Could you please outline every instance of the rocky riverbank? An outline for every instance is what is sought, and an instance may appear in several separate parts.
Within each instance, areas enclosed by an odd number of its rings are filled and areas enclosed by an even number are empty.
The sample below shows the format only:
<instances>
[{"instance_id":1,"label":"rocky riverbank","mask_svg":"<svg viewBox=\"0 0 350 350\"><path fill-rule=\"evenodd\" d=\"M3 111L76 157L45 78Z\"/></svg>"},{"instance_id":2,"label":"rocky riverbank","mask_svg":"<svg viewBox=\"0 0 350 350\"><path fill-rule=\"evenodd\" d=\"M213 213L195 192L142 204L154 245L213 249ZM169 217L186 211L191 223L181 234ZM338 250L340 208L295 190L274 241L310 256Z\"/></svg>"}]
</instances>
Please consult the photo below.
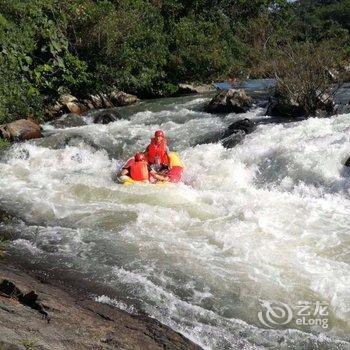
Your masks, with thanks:
<instances>
[{"instance_id":1,"label":"rocky riverbank","mask_svg":"<svg viewBox=\"0 0 350 350\"><path fill-rule=\"evenodd\" d=\"M77 349L184 349L200 349L200 347L173 330L150 317L130 314L111 306L93 301L87 296L63 286L57 286L58 281L51 281L45 278L39 278L28 273L17 267L10 266L2 262L0 266L0 350L15 350L34 349L39 350L53 349L57 350L66 349L72 350Z\"/></svg>"}]
</instances>

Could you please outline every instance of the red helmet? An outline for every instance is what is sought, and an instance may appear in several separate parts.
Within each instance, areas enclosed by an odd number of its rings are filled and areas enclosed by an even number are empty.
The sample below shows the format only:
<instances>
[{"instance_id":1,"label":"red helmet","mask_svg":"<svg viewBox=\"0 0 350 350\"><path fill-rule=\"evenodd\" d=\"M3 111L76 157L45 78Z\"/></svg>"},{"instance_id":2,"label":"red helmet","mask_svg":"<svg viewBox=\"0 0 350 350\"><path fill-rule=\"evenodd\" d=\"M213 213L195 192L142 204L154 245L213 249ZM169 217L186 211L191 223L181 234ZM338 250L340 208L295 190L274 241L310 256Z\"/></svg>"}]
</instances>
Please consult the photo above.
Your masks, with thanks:
<instances>
[{"instance_id":1,"label":"red helmet","mask_svg":"<svg viewBox=\"0 0 350 350\"><path fill-rule=\"evenodd\" d=\"M157 130L155 133L155 137L163 137L164 139L165 136L164 131L160 130Z\"/></svg>"},{"instance_id":2,"label":"red helmet","mask_svg":"<svg viewBox=\"0 0 350 350\"><path fill-rule=\"evenodd\" d=\"M134 158L136 162L143 161L145 160L145 155L142 153L136 153L134 157Z\"/></svg>"}]
</instances>

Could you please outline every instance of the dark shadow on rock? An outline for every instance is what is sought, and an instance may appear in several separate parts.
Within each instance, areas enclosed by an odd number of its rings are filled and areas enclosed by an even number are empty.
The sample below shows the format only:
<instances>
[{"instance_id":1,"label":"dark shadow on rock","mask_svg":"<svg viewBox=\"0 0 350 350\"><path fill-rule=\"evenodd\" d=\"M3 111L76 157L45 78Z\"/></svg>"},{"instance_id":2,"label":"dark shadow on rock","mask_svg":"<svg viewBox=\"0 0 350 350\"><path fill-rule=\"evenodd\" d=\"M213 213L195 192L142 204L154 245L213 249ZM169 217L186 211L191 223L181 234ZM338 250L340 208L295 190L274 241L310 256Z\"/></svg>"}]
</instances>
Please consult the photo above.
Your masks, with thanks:
<instances>
[{"instance_id":1,"label":"dark shadow on rock","mask_svg":"<svg viewBox=\"0 0 350 350\"><path fill-rule=\"evenodd\" d=\"M93 122L96 124L108 124L112 122L114 122L120 119L122 119L121 115L117 112L116 111L112 111L106 112L107 111L102 111L102 112L95 115L94 116Z\"/></svg>"},{"instance_id":2,"label":"dark shadow on rock","mask_svg":"<svg viewBox=\"0 0 350 350\"><path fill-rule=\"evenodd\" d=\"M247 118L232 122L225 131L207 137L201 140L200 144L213 143L221 142L225 148L231 148L242 142L246 134L250 134L255 130L257 126L255 122Z\"/></svg>"},{"instance_id":3,"label":"dark shadow on rock","mask_svg":"<svg viewBox=\"0 0 350 350\"><path fill-rule=\"evenodd\" d=\"M230 124L226 131L225 131L221 137L221 141L224 147L227 148L231 148L242 142L246 134L249 134L255 131L256 127L257 127L255 122L246 118L241 120L240 120L233 122L235 123Z\"/></svg>"},{"instance_id":4,"label":"dark shadow on rock","mask_svg":"<svg viewBox=\"0 0 350 350\"><path fill-rule=\"evenodd\" d=\"M350 165L350 157L345 161L344 166L349 167Z\"/></svg>"},{"instance_id":5,"label":"dark shadow on rock","mask_svg":"<svg viewBox=\"0 0 350 350\"><path fill-rule=\"evenodd\" d=\"M24 294L22 292L15 284L10 281L5 279L0 284L0 292L3 296L16 299L22 304L31 308L35 310L44 315L48 322L50 321L49 315L42 305L38 299L38 295L34 291Z\"/></svg>"}]
</instances>

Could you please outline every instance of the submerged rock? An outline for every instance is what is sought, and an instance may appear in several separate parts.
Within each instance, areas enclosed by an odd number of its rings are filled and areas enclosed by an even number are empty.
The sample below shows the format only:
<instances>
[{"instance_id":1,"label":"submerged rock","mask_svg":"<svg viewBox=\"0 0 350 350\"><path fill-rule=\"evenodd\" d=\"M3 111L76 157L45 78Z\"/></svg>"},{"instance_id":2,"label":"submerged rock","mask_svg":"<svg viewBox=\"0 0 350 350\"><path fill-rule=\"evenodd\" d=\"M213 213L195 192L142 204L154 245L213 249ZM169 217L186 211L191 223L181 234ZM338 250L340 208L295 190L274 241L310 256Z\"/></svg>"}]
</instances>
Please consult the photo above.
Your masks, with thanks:
<instances>
[{"instance_id":1,"label":"submerged rock","mask_svg":"<svg viewBox=\"0 0 350 350\"><path fill-rule=\"evenodd\" d=\"M108 124L112 122L116 121L121 118L120 114L118 112L114 111L109 111L111 112L104 112L100 114L95 115L93 121L94 123L99 124Z\"/></svg>"},{"instance_id":2,"label":"submerged rock","mask_svg":"<svg viewBox=\"0 0 350 350\"><path fill-rule=\"evenodd\" d=\"M81 116L77 114L73 113L69 113L54 121L50 124L57 128L65 128L78 127L82 126L87 125L87 124Z\"/></svg>"},{"instance_id":3,"label":"submerged rock","mask_svg":"<svg viewBox=\"0 0 350 350\"><path fill-rule=\"evenodd\" d=\"M231 89L227 91L222 91L217 94L209 103L206 107L205 110L210 113L244 113L248 111L252 105L252 98L246 95L245 91L242 89Z\"/></svg>"},{"instance_id":4,"label":"submerged rock","mask_svg":"<svg viewBox=\"0 0 350 350\"><path fill-rule=\"evenodd\" d=\"M0 130L2 137L9 140L18 141L33 139L41 137L41 129L40 125L35 122L31 117L27 119L20 119L10 123L5 124L0 126Z\"/></svg>"},{"instance_id":5,"label":"submerged rock","mask_svg":"<svg viewBox=\"0 0 350 350\"><path fill-rule=\"evenodd\" d=\"M222 145L226 148L232 148L238 144L242 142L245 136L246 135L244 131L240 130L237 130L230 135L222 139L221 140Z\"/></svg>"},{"instance_id":6,"label":"submerged rock","mask_svg":"<svg viewBox=\"0 0 350 350\"><path fill-rule=\"evenodd\" d=\"M249 134L256 130L256 123L247 118L244 119L236 121L230 125L229 126L222 136L221 141L221 142L225 148L231 148L238 144L238 143L242 142L246 134Z\"/></svg>"},{"instance_id":7,"label":"submerged rock","mask_svg":"<svg viewBox=\"0 0 350 350\"><path fill-rule=\"evenodd\" d=\"M256 130L256 123L253 121L247 118L244 119L236 121L229 125L227 132L231 133L239 130L244 131L245 134L249 134Z\"/></svg>"}]
</instances>

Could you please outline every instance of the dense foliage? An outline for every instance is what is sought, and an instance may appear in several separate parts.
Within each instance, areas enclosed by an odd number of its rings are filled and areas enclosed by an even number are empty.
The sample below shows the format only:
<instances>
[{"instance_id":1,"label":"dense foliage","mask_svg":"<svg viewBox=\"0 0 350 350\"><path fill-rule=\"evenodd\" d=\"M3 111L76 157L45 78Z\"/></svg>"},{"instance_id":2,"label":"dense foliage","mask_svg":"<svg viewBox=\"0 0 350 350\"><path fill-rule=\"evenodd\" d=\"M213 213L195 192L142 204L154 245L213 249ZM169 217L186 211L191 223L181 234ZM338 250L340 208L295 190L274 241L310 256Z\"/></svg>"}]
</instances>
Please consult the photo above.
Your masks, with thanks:
<instances>
[{"instance_id":1,"label":"dense foliage","mask_svg":"<svg viewBox=\"0 0 350 350\"><path fill-rule=\"evenodd\" d=\"M302 54L303 48L322 47L323 54L333 58L324 64L333 65L345 63L350 54L349 24L350 20L350 0L303 0L292 2L285 0L197 0L191 1L177 0L0 0L0 123L25 115L42 116L44 107L62 91L69 91L77 95L109 90L112 86L143 96L153 96L170 94L176 91L177 83L183 81L207 82L216 79L241 76L270 77L275 75L277 67L287 67L283 63L289 50Z\"/></svg>"}]
</instances>

